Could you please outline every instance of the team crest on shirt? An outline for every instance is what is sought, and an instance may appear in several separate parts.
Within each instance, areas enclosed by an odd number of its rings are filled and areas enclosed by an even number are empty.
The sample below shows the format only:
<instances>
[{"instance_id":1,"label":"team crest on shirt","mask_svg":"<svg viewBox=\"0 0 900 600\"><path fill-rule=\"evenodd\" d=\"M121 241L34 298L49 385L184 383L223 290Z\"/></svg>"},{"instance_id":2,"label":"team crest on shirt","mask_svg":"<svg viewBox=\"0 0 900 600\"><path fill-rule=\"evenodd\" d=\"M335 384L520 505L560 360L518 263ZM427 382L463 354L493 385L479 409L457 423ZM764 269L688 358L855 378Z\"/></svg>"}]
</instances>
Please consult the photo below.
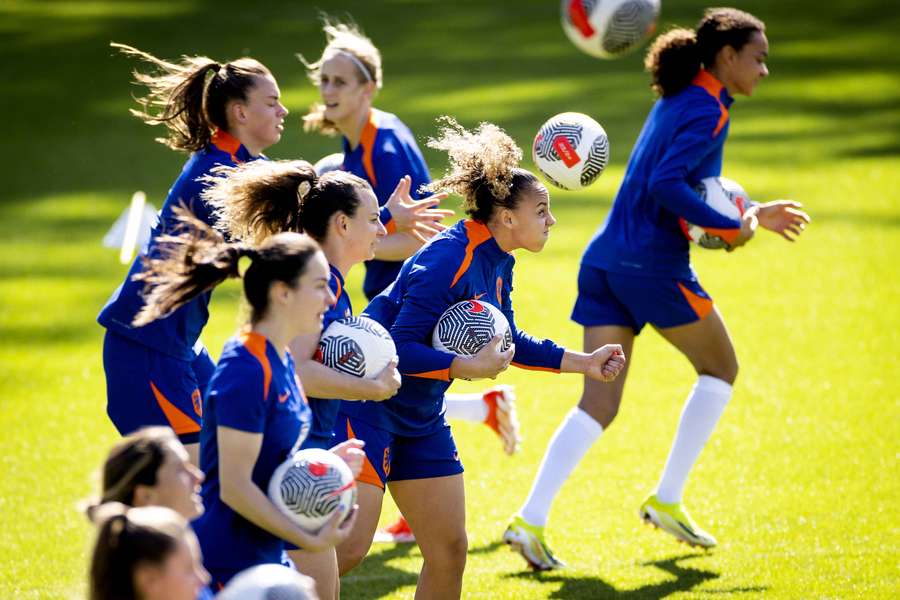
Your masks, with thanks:
<instances>
[{"instance_id":1,"label":"team crest on shirt","mask_svg":"<svg viewBox=\"0 0 900 600\"><path fill-rule=\"evenodd\" d=\"M202 400L201 393L199 389L195 389L192 393L191 397L194 411L198 416L202 418Z\"/></svg>"}]
</instances>

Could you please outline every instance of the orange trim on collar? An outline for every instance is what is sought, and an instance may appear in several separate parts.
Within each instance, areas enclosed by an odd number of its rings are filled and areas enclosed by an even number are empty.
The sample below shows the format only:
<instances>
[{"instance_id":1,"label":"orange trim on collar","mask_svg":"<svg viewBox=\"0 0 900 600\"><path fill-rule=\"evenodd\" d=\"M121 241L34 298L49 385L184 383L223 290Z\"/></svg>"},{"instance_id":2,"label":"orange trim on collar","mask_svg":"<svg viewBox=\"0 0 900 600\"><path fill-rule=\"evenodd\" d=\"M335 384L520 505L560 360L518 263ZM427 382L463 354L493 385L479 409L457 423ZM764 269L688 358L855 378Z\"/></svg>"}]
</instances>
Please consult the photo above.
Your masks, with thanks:
<instances>
[{"instance_id":1,"label":"orange trim on collar","mask_svg":"<svg viewBox=\"0 0 900 600\"><path fill-rule=\"evenodd\" d=\"M242 344L255 359L259 362L263 372L263 400L267 401L272 375L272 371L270 363L266 353L266 338L260 334L245 328L238 336Z\"/></svg>"},{"instance_id":2,"label":"orange trim on collar","mask_svg":"<svg viewBox=\"0 0 900 600\"><path fill-rule=\"evenodd\" d=\"M213 134L211 138L211 143L219 149L230 154L233 160L237 163L241 162L236 156L241 144L239 140L225 130L217 129Z\"/></svg>"},{"instance_id":3,"label":"orange trim on collar","mask_svg":"<svg viewBox=\"0 0 900 600\"><path fill-rule=\"evenodd\" d=\"M378 128L375 122L375 115L374 111L370 111L368 119L361 132L360 139L360 143L363 147L362 159L363 165L370 183L374 187L378 186L373 163L373 154L375 139L378 132Z\"/></svg>"},{"instance_id":4,"label":"orange trim on collar","mask_svg":"<svg viewBox=\"0 0 900 600\"><path fill-rule=\"evenodd\" d=\"M720 132L728 120L728 110L721 101L720 95L724 85L714 76L705 69L701 69L692 81L692 84L702 88L717 101L720 111L720 117L716 127L712 133L712 137L716 137Z\"/></svg>"},{"instance_id":5,"label":"orange trim on collar","mask_svg":"<svg viewBox=\"0 0 900 600\"><path fill-rule=\"evenodd\" d=\"M469 219L464 222L468 239L468 243L465 250L464 258L450 285L451 289L465 273L470 266L473 259L475 249L480 245L490 239L493 235L485 224Z\"/></svg>"}]
</instances>

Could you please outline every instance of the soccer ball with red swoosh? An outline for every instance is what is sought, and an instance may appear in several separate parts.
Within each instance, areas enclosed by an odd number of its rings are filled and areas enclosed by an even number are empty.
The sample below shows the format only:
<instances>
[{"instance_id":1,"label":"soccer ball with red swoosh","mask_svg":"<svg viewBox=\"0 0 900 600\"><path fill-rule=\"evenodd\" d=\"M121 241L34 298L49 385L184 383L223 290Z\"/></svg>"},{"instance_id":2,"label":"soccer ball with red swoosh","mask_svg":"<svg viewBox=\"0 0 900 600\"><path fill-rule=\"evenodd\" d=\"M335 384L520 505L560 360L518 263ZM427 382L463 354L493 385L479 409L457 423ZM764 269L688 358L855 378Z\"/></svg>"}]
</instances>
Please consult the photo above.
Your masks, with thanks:
<instances>
[{"instance_id":1,"label":"soccer ball with red swoosh","mask_svg":"<svg viewBox=\"0 0 900 600\"><path fill-rule=\"evenodd\" d=\"M508 321L501 311L490 303L475 299L459 302L449 307L441 316L435 326L432 337L432 344L435 349L461 356L472 356L482 349L495 335L502 335L500 350L505 351L512 345L512 337Z\"/></svg>"},{"instance_id":2,"label":"soccer ball with red swoosh","mask_svg":"<svg viewBox=\"0 0 900 600\"><path fill-rule=\"evenodd\" d=\"M273 474L268 487L268 494L273 503L286 515L305 531L315 535L339 508L346 510L349 517L349 509L355 504L357 495L356 481L347 463L340 457L332 452L316 448L310 448L296 452L277 468Z\"/></svg>"},{"instance_id":3,"label":"soccer ball with red swoosh","mask_svg":"<svg viewBox=\"0 0 900 600\"><path fill-rule=\"evenodd\" d=\"M577 48L594 57L608 59L617 58L637 48L655 29L660 10L660 0L562 0L561 9L561 21L564 32Z\"/></svg>"},{"instance_id":4,"label":"soccer ball with red swoosh","mask_svg":"<svg viewBox=\"0 0 900 600\"><path fill-rule=\"evenodd\" d=\"M609 141L604 128L596 121L590 117L581 113L565 112L552 117L543 124L535 137L532 147L532 157L536 166L548 181L557 187L568 190L577 190L590 185L600 176L608 163L609 155Z\"/></svg>"}]
</instances>

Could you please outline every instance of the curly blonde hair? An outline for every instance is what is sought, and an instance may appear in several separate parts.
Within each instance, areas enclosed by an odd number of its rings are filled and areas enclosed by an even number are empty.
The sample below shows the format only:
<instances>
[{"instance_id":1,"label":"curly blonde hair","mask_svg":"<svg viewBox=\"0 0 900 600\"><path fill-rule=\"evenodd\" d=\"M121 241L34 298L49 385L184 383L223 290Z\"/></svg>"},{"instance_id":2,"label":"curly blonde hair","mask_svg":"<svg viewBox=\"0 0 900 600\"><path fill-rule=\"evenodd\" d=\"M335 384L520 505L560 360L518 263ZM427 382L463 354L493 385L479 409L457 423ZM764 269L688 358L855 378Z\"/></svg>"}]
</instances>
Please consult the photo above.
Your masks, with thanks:
<instances>
[{"instance_id":1,"label":"curly blonde hair","mask_svg":"<svg viewBox=\"0 0 900 600\"><path fill-rule=\"evenodd\" d=\"M326 36L326 46L318 60L310 63L301 55L296 55L306 68L308 78L316 88L320 83L322 64L336 54L344 53L353 57L357 68L358 82L363 83L370 81L375 83L377 90L382 88L383 78L381 53L374 44L354 22L344 23L332 20L326 15L323 19L323 30ZM309 113L303 117L305 131L317 131L325 135L334 135L338 133L334 123L324 117L325 105L317 102L311 105ZM360 70L360 66L365 69L365 73Z\"/></svg>"},{"instance_id":2,"label":"curly blonde hair","mask_svg":"<svg viewBox=\"0 0 900 600\"><path fill-rule=\"evenodd\" d=\"M440 124L437 138L429 138L427 143L429 147L447 152L450 163L450 167L443 177L425 187L430 191L446 190L462 196L464 209L474 219L481 222L487 222L497 207L513 209L517 205L519 193L525 188L540 183L536 176L518 166L522 158L522 151L511 137L496 125L486 122L481 122L475 130L467 130L451 117L443 116L438 119Z\"/></svg>"}]
</instances>

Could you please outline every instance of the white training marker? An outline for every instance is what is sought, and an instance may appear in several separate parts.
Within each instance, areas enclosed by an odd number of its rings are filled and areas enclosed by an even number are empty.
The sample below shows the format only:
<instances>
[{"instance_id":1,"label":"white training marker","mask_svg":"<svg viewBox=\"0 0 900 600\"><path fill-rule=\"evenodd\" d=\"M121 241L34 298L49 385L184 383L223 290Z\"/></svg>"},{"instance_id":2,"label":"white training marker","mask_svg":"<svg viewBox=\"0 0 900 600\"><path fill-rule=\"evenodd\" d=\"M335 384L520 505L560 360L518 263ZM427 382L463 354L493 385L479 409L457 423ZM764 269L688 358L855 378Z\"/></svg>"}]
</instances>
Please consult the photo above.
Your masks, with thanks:
<instances>
[{"instance_id":1,"label":"white training marker","mask_svg":"<svg viewBox=\"0 0 900 600\"><path fill-rule=\"evenodd\" d=\"M142 191L137 191L133 194L132 198L122 242L119 259L122 264L126 264L130 262L134 253L141 224L146 200L146 194Z\"/></svg>"}]
</instances>

